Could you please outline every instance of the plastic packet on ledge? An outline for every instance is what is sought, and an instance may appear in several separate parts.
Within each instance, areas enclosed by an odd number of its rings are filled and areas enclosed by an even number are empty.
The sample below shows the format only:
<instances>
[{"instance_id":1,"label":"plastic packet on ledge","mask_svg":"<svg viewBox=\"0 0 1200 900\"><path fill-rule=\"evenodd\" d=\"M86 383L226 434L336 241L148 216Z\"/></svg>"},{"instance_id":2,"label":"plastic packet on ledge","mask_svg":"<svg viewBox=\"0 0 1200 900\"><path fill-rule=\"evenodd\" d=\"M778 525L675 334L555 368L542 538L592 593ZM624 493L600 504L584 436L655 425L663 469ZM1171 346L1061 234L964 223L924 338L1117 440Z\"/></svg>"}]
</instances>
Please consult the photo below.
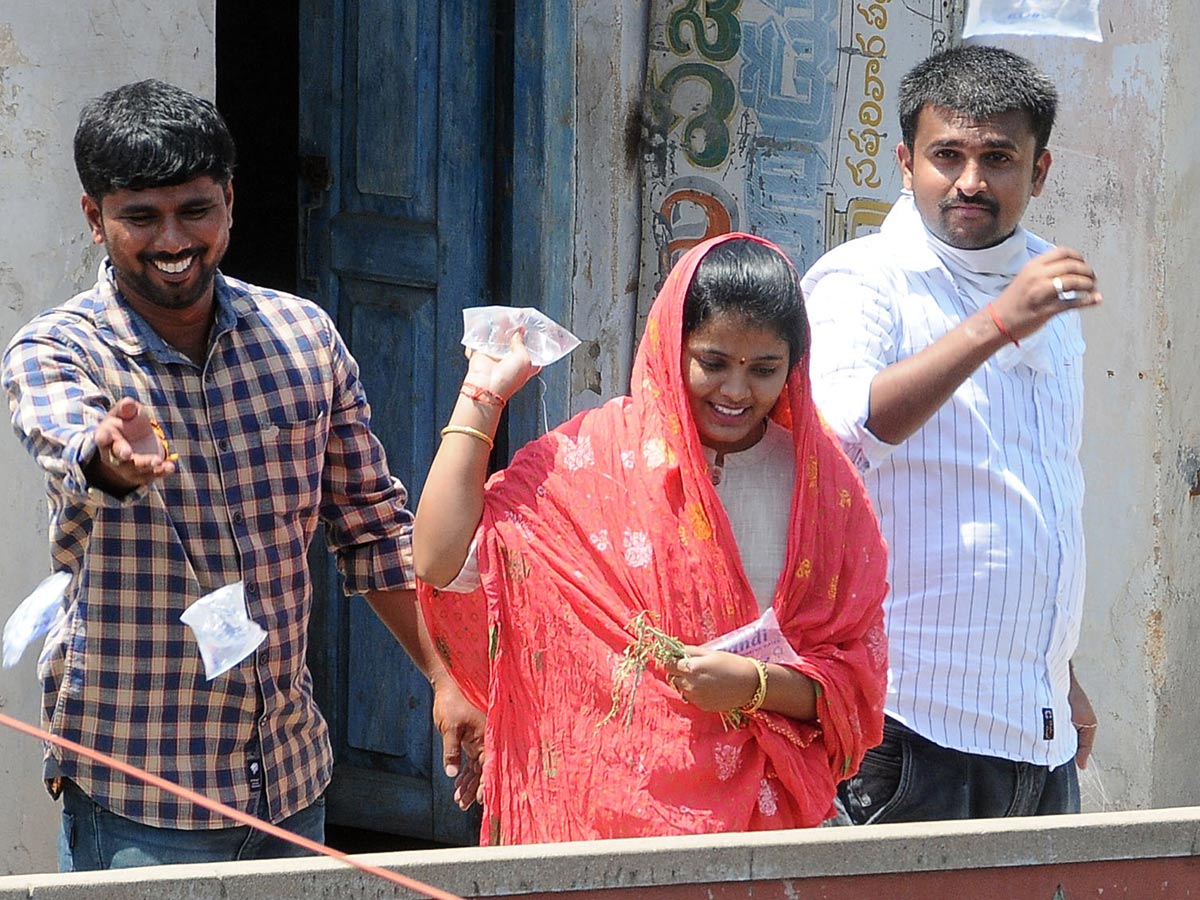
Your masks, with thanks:
<instances>
[{"instance_id":1,"label":"plastic packet on ledge","mask_svg":"<svg viewBox=\"0 0 1200 900\"><path fill-rule=\"evenodd\" d=\"M502 357L509 352L512 335L520 328L524 328L524 342L532 362L538 366L547 366L561 359L577 347L581 342L573 334L538 310L528 307L487 306L463 309L464 333L461 343L468 348L480 351L497 358Z\"/></svg>"},{"instance_id":2,"label":"plastic packet on ledge","mask_svg":"<svg viewBox=\"0 0 1200 900\"><path fill-rule=\"evenodd\" d=\"M180 616L180 620L191 628L196 639L208 681L214 679L240 663L252 654L266 638L267 632L249 617L246 609L243 582L239 581L213 591L192 603Z\"/></svg>"}]
</instances>

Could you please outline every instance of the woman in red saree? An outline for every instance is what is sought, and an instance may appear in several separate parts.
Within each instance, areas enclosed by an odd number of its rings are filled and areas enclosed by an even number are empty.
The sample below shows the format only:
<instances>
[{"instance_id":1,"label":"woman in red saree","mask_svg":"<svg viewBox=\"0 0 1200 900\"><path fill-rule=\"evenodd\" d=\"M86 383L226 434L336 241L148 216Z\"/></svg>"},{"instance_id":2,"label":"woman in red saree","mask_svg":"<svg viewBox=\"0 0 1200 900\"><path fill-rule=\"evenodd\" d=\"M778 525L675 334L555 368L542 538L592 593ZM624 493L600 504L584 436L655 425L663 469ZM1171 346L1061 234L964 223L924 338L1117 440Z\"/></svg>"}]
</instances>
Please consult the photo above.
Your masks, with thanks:
<instances>
[{"instance_id":1,"label":"woman in red saree","mask_svg":"<svg viewBox=\"0 0 1200 900\"><path fill-rule=\"evenodd\" d=\"M691 250L675 265L651 311L634 366L631 394L584 413L525 447L484 485L488 455L503 403L536 372L518 338L502 360L476 353L420 500L413 541L422 604L432 639L467 698L487 712L483 769L484 841L518 843L813 826L830 816L837 782L856 771L864 751L881 740L887 654L882 624L886 551L861 481L811 404L807 362L808 331L796 273L777 248L755 237L734 234L712 239ZM630 621L644 611L656 627L688 644L685 661L647 669L633 689L632 717L604 721L613 705L615 671L632 639ZM760 665L750 658L697 646L752 621L771 607L799 661ZM728 729L720 713L741 709L741 723Z\"/></svg>"}]
</instances>

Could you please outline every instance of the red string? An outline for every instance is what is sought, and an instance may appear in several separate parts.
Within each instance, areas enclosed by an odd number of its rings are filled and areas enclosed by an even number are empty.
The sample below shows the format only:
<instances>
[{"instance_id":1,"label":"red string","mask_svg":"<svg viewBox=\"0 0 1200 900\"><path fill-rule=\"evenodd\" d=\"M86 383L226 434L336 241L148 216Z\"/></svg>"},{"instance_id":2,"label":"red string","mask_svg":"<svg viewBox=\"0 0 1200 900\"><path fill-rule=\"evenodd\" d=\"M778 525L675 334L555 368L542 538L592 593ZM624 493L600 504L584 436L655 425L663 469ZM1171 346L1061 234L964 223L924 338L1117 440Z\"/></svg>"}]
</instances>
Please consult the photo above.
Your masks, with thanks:
<instances>
[{"instance_id":1,"label":"red string","mask_svg":"<svg viewBox=\"0 0 1200 900\"><path fill-rule=\"evenodd\" d=\"M301 847L315 854L328 856L362 871L437 900L463 900L463 898L379 867L362 862L342 852L291 832L178 785L160 777L69 740L59 737L0 713L0 723L23 733L53 744L222 815L230 819Z\"/></svg>"},{"instance_id":2,"label":"red string","mask_svg":"<svg viewBox=\"0 0 1200 900\"><path fill-rule=\"evenodd\" d=\"M1015 346L1020 347L1019 342L1008 330L1004 325L992 303L988 303L986 307L994 323L1002 335L1010 341Z\"/></svg>"}]
</instances>

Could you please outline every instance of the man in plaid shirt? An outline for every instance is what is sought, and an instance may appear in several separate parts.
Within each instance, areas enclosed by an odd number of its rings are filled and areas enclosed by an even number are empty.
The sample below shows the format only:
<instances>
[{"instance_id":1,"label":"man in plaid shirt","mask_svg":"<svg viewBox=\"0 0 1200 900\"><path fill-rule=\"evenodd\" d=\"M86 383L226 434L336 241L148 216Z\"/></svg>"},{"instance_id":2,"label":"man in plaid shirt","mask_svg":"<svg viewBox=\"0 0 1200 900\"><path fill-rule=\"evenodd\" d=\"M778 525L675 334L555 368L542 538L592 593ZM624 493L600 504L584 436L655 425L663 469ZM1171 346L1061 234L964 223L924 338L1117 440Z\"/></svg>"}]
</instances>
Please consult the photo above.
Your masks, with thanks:
<instances>
[{"instance_id":1,"label":"man in plaid shirt","mask_svg":"<svg viewBox=\"0 0 1200 900\"><path fill-rule=\"evenodd\" d=\"M234 143L214 105L163 82L147 81L121 87L90 102L82 112L74 147L88 228L108 252L95 287L34 319L17 334L4 354L3 377L15 429L46 475L54 568L71 573L62 627L43 655L44 724L52 731L318 841L324 838L323 793L331 777L332 758L326 723L315 704L305 659L312 586L305 555L320 520L351 595L362 592L435 685L435 715L447 746L447 772L454 774L460 742L473 748L482 734L482 714L465 703L429 647L414 604L407 491L389 472L355 363L325 312L308 301L240 282L218 272L232 224ZM64 800L59 860L64 870L292 855L297 849L66 752L47 751L45 779ZM223 586L240 584L249 616L268 632L259 648L224 674L208 681L196 641L179 616L199 598Z\"/></svg>"}]
</instances>

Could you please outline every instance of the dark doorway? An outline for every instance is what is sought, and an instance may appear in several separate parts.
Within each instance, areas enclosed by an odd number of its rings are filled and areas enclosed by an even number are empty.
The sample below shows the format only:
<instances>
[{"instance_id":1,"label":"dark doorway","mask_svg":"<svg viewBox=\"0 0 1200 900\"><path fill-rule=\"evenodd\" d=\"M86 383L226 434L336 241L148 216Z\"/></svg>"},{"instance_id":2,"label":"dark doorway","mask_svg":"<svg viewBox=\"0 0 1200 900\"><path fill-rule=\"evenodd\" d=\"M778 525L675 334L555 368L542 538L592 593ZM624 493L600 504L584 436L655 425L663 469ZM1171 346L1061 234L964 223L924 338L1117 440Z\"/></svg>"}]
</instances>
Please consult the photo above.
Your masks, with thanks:
<instances>
[{"instance_id":1,"label":"dark doorway","mask_svg":"<svg viewBox=\"0 0 1200 900\"><path fill-rule=\"evenodd\" d=\"M460 382L461 306L487 304L506 262L497 260L494 169L509 158L496 152L493 92L508 95L511 78L495 80L497 28L512 20L496 15L493 0L419 0L393 5L387 0L248 4L237 0L216 0L217 101L239 144L234 235L222 269L230 275L311 298L329 310L358 361L391 466L417 496L430 457L435 426ZM440 743L430 721L428 687L361 600L341 597L338 578L318 536L309 560L315 572L309 655L318 701L329 722L335 751L335 771L327 802L329 844L349 851L475 842L479 815L463 816L449 799L453 788L440 771ZM435 374L439 359L454 360L443 379Z\"/></svg>"},{"instance_id":2,"label":"dark doorway","mask_svg":"<svg viewBox=\"0 0 1200 900\"><path fill-rule=\"evenodd\" d=\"M226 273L262 286L297 293L298 61L298 4L276 0L252 3L236 0L218 0L216 7L216 102L237 141L238 163L235 174L235 225L229 250L222 268Z\"/></svg>"}]
</instances>

